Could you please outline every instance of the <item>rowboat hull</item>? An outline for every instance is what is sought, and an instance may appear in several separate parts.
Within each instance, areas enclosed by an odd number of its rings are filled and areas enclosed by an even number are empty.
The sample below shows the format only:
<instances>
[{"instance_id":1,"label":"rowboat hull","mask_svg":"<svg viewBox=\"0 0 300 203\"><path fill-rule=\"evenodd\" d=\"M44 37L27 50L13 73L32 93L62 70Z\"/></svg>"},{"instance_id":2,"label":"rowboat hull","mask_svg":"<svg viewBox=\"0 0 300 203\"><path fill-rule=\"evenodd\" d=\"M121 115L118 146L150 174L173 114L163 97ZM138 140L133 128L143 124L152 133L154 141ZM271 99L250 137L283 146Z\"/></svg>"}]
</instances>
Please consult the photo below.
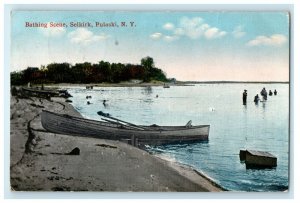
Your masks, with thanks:
<instances>
[{"instance_id":1,"label":"rowboat hull","mask_svg":"<svg viewBox=\"0 0 300 203\"><path fill-rule=\"evenodd\" d=\"M22 87L22 89L20 89L28 95L42 97L62 97L66 98L71 97L67 90L45 90L29 88Z\"/></svg>"},{"instance_id":2,"label":"rowboat hull","mask_svg":"<svg viewBox=\"0 0 300 203\"><path fill-rule=\"evenodd\" d=\"M43 111L41 115L41 119L42 125L46 130L53 133L62 134L82 136L91 137L95 137L103 139L120 140L128 140L133 138L137 139L139 144L161 145L162 144L190 142L203 141L208 141L209 131L210 125L202 125L189 127L181 126L146 126L148 127L142 126L145 130L133 129L118 124L99 121L75 117L63 114L59 114L52 112L47 111Z\"/></svg>"}]
</instances>

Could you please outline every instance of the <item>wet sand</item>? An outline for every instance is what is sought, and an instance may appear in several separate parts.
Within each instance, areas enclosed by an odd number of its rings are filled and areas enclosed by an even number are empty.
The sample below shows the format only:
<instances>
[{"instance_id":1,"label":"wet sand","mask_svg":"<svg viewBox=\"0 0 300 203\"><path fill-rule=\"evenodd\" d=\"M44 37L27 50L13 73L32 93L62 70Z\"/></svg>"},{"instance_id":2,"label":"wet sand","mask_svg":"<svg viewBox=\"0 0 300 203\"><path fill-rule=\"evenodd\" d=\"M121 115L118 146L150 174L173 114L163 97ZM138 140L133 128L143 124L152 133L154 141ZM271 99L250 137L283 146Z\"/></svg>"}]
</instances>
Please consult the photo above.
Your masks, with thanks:
<instances>
[{"instance_id":1,"label":"wet sand","mask_svg":"<svg viewBox=\"0 0 300 203\"><path fill-rule=\"evenodd\" d=\"M195 191L199 192L212 191L222 191L222 189L190 167L167 161L152 155L147 152L124 143L117 141L72 136L50 133L44 130L41 124L40 115L42 109L63 113L80 116L78 112L62 98L51 98L52 101L44 99L33 97L18 99L12 96L10 108L11 112L11 155L10 172L11 190L16 191L115 191L119 192L128 191ZM80 149L80 155L68 155L68 153L76 147Z\"/></svg>"}]
</instances>

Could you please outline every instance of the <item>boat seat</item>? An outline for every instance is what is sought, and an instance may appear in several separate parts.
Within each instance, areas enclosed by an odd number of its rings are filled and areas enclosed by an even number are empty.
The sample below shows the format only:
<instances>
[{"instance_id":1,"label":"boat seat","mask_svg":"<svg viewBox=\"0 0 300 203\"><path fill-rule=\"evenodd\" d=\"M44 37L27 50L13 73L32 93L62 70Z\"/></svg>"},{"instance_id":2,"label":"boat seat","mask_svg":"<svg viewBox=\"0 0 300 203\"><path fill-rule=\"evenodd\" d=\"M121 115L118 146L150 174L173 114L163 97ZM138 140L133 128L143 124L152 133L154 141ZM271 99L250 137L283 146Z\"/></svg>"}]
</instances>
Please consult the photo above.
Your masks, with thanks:
<instances>
[{"instance_id":1,"label":"boat seat","mask_svg":"<svg viewBox=\"0 0 300 203\"><path fill-rule=\"evenodd\" d=\"M187 128L193 127L192 126L192 120L190 120L190 122L189 120L185 126Z\"/></svg>"}]
</instances>

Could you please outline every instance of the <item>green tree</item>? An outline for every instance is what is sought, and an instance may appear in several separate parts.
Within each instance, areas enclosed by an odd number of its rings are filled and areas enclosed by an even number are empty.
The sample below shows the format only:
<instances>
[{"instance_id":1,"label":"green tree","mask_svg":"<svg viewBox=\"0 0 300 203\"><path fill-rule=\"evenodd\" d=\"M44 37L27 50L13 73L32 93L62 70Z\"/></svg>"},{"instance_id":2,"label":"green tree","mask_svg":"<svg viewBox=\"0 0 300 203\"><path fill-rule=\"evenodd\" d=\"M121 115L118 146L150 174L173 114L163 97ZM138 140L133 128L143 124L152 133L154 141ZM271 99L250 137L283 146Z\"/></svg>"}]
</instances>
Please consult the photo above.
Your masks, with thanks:
<instances>
[{"instance_id":1,"label":"green tree","mask_svg":"<svg viewBox=\"0 0 300 203\"><path fill-rule=\"evenodd\" d=\"M73 78L72 82L77 83L81 83L85 81L85 77L86 77L85 75L84 68L82 63L76 63L75 65L71 67L71 70Z\"/></svg>"},{"instance_id":2,"label":"green tree","mask_svg":"<svg viewBox=\"0 0 300 203\"><path fill-rule=\"evenodd\" d=\"M167 82L166 74L160 69L158 68L155 68L151 69L151 70L149 74L150 79L152 80L156 80L160 81Z\"/></svg>"},{"instance_id":3,"label":"green tree","mask_svg":"<svg viewBox=\"0 0 300 203\"><path fill-rule=\"evenodd\" d=\"M23 73L21 72L17 72L15 71L10 74L11 80L11 85L22 85L26 83L23 79Z\"/></svg>"},{"instance_id":4,"label":"green tree","mask_svg":"<svg viewBox=\"0 0 300 203\"><path fill-rule=\"evenodd\" d=\"M148 56L141 59L141 65L148 70L151 70L149 69L156 67L154 66L154 62L153 58L152 58Z\"/></svg>"},{"instance_id":5,"label":"green tree","mask_svg":"<svg viewBox=\"0 0 300 203\"><path fill-rule=\"evenodd\" d=\"M111 66L111 76L112 82L116 82L117 83L121 81L122 79L122 73L124 70L124 65L120 63L112 63Z\"/></svg>"},{"instance_id":6,"label":"green tree","mask_svg":"<svg viewBox=\"0 0 300 203\"><path fill-rule=\"evenodd\" d=\"M56 83L69 82L73 81L72 80L71 65L68 63L53 63L48 65L47 66L47 76L51 82L52 81Z\"/></svg>"},{"instance_id":7,"label":"green tree","mask_svg":"<svg viewBox=\"0 0 300 203\"><path fill-rule=\"evenodd\" d=\"M108 82L112 82L111 67L110 63L109 62L101 61L100 60L99 65L101 73L105 76L105 81Z\"/></svg>"},{"instance_id":8,"label":"green tree","mask_svg":"<svg viewBox=\"0 0 300 203\"><path fill-rule=\"evenodd\" d=\"M130 80L135 79L143 80L144 82L148 82L152 80L167 81L165 73L160 69L155 67L153 58L148 56L141 59L141 65L134 64L110 63L102 60L98 63L94 64L87 62L81 63L77 63L74 65L67 63L52 63L47 65L43 65L39 68L35 67L28 67L27 69L17 72L11 72L11 85L23 85L29 82L34 83L62 83L66 82L75 83L82 83L117 82Z\"/></svg>"}]
</instances>

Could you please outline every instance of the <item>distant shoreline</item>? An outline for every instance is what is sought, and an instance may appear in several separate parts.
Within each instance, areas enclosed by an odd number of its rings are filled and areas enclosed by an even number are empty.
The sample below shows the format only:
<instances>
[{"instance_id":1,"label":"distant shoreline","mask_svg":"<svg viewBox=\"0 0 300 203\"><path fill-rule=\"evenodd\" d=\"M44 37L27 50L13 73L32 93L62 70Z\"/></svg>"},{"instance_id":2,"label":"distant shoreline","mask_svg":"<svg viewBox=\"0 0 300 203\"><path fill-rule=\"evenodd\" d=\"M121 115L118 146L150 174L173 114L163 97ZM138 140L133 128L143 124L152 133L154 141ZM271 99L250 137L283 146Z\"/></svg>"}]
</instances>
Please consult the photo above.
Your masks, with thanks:
<instances>
[{"instance_id":1,"label":"distant shoreline","mask_svg":"<svg viewBox=\"0 0 300 203\"><path fill-rule=\"evenodd\" d=\"M185 81L182 83L193 84L207 84L224 83L240 83L245 84L243 83L256 84L275 84L273 83L282 84L288 84L291 82L287 81Z\"/></svg>"},{"instance_id":2,"label":"distant shoreline","mask_svg":"<svg viewBox=\"0 0 300 203\"><path fill-rule=\"evenodd\" d=\"M270 81L266 82L260 81L178 81L176 82L167 82L169 83L159 82L139 83L124 82L116 83L95 83L91 84L81 83L63 83L53 84L55 83L49 84L44 84L45 86L52 87L57 87L74 86L84 87L88 86L99 87L141 87L164 86L165 83L169 86L193 86L197 84L289 84L290 82ZM35 84L32 86L41 86L41 84Z\"/></svg>"}]
</instances>

